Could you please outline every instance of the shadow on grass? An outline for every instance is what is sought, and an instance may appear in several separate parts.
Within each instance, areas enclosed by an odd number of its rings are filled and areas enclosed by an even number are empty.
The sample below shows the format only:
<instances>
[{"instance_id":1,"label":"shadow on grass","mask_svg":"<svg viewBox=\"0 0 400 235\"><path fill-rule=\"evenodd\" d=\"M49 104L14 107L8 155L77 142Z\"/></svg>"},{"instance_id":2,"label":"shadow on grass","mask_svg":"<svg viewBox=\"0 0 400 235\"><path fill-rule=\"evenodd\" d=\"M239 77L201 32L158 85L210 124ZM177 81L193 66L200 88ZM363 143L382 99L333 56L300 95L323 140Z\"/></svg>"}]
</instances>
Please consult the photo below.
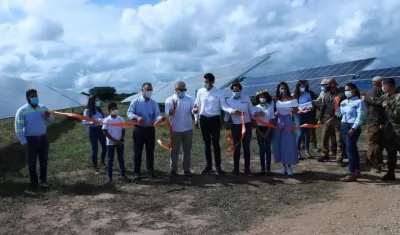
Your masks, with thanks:
<instances>
[{"instance_id":1,"label":"shadow on grass","mask_svg":"<svg viewBox=\"0 0 400 235\"><path fill-rule=\"evenodd\" d=\"M8 175L18 173L18 171L26 166L26 157L25 152L20 143L14 143L12 144L0 149L0 178L4 178ZM50 143L55 141L63 134L68 132L74 128L78 121L76 119L66 118L60 122L53 124L48 127L47 134Z\"/></svg>"}]
</instances>

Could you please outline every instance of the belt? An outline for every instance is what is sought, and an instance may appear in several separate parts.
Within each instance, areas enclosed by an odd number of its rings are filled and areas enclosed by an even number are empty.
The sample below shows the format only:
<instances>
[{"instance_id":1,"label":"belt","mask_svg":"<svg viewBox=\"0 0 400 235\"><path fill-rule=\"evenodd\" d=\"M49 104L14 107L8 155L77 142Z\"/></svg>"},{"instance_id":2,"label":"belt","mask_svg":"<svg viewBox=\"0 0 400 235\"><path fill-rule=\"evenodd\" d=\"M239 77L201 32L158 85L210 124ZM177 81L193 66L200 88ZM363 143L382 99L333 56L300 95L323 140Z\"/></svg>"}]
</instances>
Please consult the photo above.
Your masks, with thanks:
<instances>
[{"instance_id":1,"label":"belt","mask_svg":"<svg viewBox=\"0 0 400 235\"><path fill-rule=\"evenodd\" d=\"M135 128L139 128L143 129L148 128L154 128L154 126L143 126L135 125L134 124Z\"/></svg>"},{"instance_id":2,"label":"belt","mask_svg":"<svg viewBox=\"0 0 400 235\"><path fill-rule=\"evenodd\" d=\"M42 138L46 136L44 135L40 135L36 136L26 136L26 138Z\"/></svg>"},{"instance_id":3,"label":"belt","mask_svg":"<svg viewBox=\"0 0 400 235\"><path fill-rule=\"evenodd\" d=\"M208 119L217 118L218 117L219 119L220 115L211 116L209 117L202 115L200 115L200 118L204 118Z\"/></svg>"}]
</instances>

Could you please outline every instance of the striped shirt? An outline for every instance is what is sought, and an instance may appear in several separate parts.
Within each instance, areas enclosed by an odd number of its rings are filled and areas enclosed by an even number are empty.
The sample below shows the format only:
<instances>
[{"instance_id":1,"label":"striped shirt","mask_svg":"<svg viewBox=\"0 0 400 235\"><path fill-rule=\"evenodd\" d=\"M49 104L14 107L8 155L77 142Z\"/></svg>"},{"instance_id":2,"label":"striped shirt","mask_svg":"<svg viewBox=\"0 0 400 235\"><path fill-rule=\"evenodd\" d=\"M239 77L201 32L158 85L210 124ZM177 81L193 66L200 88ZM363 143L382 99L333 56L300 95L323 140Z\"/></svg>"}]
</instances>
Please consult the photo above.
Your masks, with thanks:
<instances>
[{"instance_id":1,"label":"striped shirt","mask_svg":"<svg viewBox=\"0 0 400 235\"><path fill-rule=\"evenodd\" d=\"M340 107L336 116L341 117L341 122L344 123L351 123L353 124L352 128L355 129L359 128L363 123L365 123L366 116L365 115L366 110L366 106L365 102L358 97L352 97L352 98L344 100L340 103Z\"/></svg>"},{"instance_id":2,"label":"striped shirt","mask_svg":"<svg viewBox=\"0 0 400 235\"><path fill-rule=\"evenodd\" d=\"M54 121L54 117L52 114L48 117L44 116L45 111L48 111L48 108L45 106L40 104L34 109L30 104L26 104L20 108L19 108L15 116L15 132L18 138L22 145L27 143L26 136L41 136L46 134L47 128L46 124Z\"/></svg>"}]
</instances>

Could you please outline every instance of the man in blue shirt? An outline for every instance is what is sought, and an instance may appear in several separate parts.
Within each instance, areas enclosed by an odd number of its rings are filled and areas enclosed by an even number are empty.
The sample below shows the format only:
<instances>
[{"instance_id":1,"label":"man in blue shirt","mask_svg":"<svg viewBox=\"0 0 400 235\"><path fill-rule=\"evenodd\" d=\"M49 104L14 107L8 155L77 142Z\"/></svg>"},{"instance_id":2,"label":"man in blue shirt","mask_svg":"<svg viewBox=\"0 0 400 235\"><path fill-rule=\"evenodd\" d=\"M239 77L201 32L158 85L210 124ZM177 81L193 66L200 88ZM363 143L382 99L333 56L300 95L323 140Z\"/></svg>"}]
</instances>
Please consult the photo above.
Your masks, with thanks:
<instances>
[{"instance_id":1,"label":"man in blue shirt","mask_svg":"<svg viewBox=\"0 0 400 235\"><path fill-rule=\"evenodd\" d=\"M15 116L15 132L26 152L30 179L30 189L36 189L38 185L42 187L48 187L47 182L47 167L49 147L49 142L45 135L47 128L46 124L54 121L54 117L48 111L47 107L39 103L38 95L36 90L32 89L26 91L26 96L27 104L19 108ZM39 159L40 171L39 182L36 170L37 157Z\"/></svg>"},{"instance_id":2,"label":"man in blue shirt","mask_svg":"<svg viewBox=\"0 0 400 235\"><path fill-rule=\"evenodd\" d=\"M144 83L142 86L142 96L135 99L131 102L130 106L127 111L127 115L130 120L139 122L139 125L135 125L133 132L133 140L134 162L134 180L141 180L141 167L142 155L144 144L146 151L146 165L147 171L150 176L154 178L155 177L154 168L153 169L154 163L155 135L155 127L151 125L159 120L163 119L165 118L160 115L160 111L158 105L155 101L151 99L153 89L151 83Z\"/></svg>"}]
</instances>

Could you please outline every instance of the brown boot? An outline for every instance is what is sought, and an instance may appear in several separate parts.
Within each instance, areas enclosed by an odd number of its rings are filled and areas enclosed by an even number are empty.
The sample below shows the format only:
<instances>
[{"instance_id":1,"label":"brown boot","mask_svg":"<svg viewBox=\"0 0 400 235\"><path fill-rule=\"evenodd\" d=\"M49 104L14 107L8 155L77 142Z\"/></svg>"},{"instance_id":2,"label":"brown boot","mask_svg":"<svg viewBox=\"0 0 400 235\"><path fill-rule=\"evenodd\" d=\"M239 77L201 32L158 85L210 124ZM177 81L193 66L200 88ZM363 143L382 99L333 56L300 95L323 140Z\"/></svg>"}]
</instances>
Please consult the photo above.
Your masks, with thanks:
<instances>
[{"instance_id":1,"label":"brown boot","mask_svg":"<svg viewBox=\"0 0 400 235\"><path fill-rule=\"evenodd\" d=\"M341 180L344 182L357 182L357 177L358 179L357 173L349 173L349 174Z\"/></svg>"}]
</instances>

